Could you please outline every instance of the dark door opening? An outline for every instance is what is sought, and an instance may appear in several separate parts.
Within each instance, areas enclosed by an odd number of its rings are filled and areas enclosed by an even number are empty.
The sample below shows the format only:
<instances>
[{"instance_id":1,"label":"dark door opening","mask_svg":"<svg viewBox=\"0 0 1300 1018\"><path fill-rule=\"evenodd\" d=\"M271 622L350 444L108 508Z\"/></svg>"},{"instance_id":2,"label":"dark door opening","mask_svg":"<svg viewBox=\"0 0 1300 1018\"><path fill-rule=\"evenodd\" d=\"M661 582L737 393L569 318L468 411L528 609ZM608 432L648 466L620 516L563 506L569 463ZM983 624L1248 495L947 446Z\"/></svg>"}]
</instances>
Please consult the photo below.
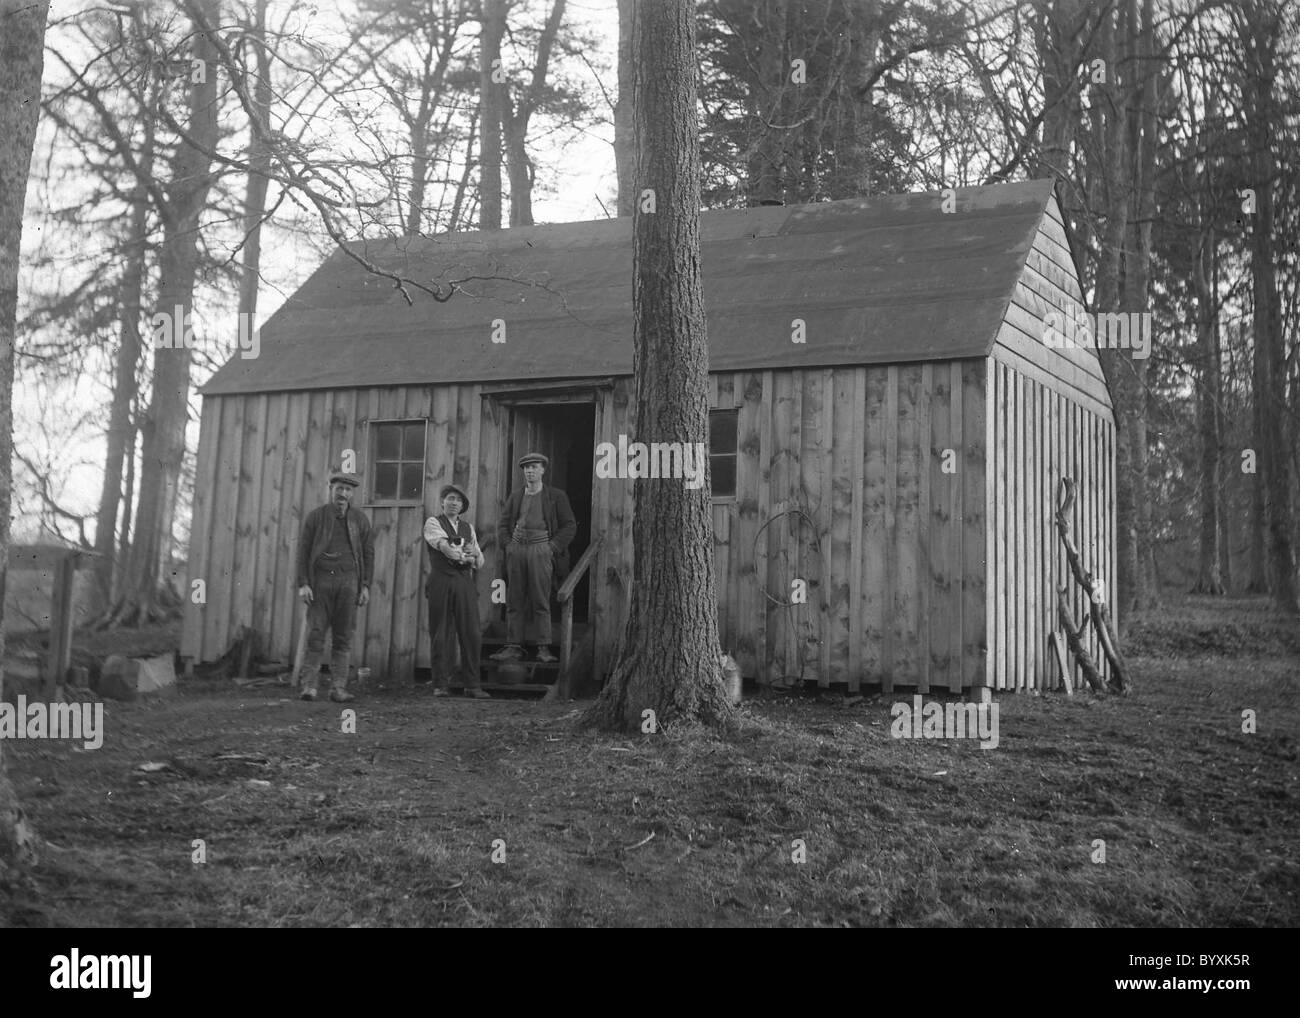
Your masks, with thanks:
<instances>
[{"instance_id":1,"label":"dark door opening","mask_svg":"<svg viewBox=\"0 0 1300 1018\"><path fill-rule=\"evenodd\" d=\"M522 474L515 464L519 457L529 452L540 452L551 460L543 483L565 490L577 523L576 535L569 547L570 568L575 566L591 540L595 414L595 405L589 402L575 403L554 402L538 404L515 404L510 409L509 438L507 443L508 483L502 497L522 483ZM587 622L590 586L588 573L577 586L574 597L574 622Z\"/></svg>"}]
</instances>

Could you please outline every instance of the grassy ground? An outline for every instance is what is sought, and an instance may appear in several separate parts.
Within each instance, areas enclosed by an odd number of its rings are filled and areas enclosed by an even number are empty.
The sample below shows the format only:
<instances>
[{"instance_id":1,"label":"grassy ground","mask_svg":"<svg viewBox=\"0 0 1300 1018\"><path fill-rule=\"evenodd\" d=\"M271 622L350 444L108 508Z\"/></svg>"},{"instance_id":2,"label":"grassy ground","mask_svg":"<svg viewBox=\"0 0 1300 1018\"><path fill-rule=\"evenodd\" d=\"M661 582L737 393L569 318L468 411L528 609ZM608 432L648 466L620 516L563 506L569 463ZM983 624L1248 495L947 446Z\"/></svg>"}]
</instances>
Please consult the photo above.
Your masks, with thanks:
<instances>
[{"instance_id":1,"label":"grassy ground","mask_svg":"<svg viewBox=\"0 0 1300 1018\"><path fill-rule=\"evenodd\" d=\"M690 729L633 738L598 737L573 730L574 705L434 699L421 689L374 690L357 703L356 734L342 733L340 706L284 699L272 688L237 692L222 684L191 684L171 698L136 704L107 703L105 745L89 753L64 742L8 742L8 767L46 845L29 887L0 898L9 925L408 925L1292 926L1300 924L1299 786L1300 664L1293 627L1259 602L1188 599L1135 626L1129 641L1139 689L1131 699L1002 697L999 748L982 751L975 741L909 741L890 738L890 705L911 695L849 699L833 694L748 699L742 733L724 740ZM1242 710L1257 711L1258 733L1242 734ZM194 840L203 840L207 861L196 865ZM805 846L806 862L792 862L796 838ZM1097 840L1105 841L1105 863L1093 862Z\"/></svg>"}]
</instances>

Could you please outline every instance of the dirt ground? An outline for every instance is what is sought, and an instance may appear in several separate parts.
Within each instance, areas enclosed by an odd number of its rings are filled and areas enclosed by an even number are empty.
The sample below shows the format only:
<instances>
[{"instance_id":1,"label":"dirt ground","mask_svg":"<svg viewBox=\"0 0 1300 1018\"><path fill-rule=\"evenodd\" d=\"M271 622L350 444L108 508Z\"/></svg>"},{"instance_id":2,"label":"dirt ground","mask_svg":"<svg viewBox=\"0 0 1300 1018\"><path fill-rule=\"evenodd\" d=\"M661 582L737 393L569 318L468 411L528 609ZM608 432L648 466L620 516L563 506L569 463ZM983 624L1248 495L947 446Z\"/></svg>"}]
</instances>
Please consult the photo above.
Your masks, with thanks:
<instances>
[{"instance_id":1,"label":"dirt ground","mask_svg":"<svg viewBox=\"0 0 1300 1018\"><path fill-rule=\"evenodd\" d=\"M356 703L356 733L347 733L340 705L298 702L274 687L236 691L227 683L188 683L174 696L131 704L106 702L104 745L91 752L69 742L6 742L8 768L45 846L27 884L0 890L0 921L10 926L694 926L1191 926L1279 927L1300 925L1300 765L1300 634L1262 602L1188 598L1134 626L1127 643L1139 688L1132 698L1003 696L999 700L999 746L985 751L973 740L892 739L890 704L911 701L911 692L849 699L838 693L747 697L742 731L725 739L688 728L623 739L576 731L577 704L434 699L424 687L373 689ZM1244 709L1256 711L1258 732L1242 733Z\"/></svg>"}]
</instances>

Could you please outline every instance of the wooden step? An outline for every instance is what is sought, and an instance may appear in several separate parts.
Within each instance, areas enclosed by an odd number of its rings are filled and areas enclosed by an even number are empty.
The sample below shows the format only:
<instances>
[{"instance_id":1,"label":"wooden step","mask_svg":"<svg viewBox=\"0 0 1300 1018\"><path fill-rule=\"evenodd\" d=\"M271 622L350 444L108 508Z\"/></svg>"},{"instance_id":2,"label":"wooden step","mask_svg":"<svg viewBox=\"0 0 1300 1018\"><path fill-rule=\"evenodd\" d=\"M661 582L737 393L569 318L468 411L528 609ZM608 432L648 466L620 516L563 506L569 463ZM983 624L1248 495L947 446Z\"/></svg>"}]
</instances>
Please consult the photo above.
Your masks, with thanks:
<instances>
[{"instance_id":1,"label":"wooden step","mask_svg":"<svg viewBox=\"0 0 1300 1018\"><path fill-rule=\"evenodd\" d=\"M486 638L481 639L480 643L484 657L493 652L511 644L508 639ZM584 638L586 634L575 629L573 636L573 644L577 645ZM561 642L557 639L553 639L549 645L553 650L559 647ZM527 643L528 652L532 654L532 648L536 645Z\"/></svg>"}]
</instances>

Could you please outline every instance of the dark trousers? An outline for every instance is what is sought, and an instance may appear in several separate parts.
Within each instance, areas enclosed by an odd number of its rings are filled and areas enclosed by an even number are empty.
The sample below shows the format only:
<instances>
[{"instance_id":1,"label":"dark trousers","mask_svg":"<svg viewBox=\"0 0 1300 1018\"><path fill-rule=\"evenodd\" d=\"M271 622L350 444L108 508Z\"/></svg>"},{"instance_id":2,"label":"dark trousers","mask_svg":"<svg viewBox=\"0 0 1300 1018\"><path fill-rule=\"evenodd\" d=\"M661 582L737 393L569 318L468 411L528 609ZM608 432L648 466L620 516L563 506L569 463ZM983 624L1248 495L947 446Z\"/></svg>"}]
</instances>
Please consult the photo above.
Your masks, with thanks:
<instances>
[{"instance_id":1,"label":"dark trousers","mask_svg":"<svg viewBox=\"0 0 1300 1018\"><path fill-rule=\"evenodd\" d=\"M334 689L345 690L348 679L351 643L356 623L359 590L357 573L349 572L329 572L317 576L312 586L313 601L308 607L308 632L301 683L303 688L316 690L326 631L330 631L332 646L330 663L331 681Z\"/></svg>"},{"instance_id":2,"label":"dark trousers","mask_svg":"<svg viewBox=\"0 0 1300 1018\"><path fill-rule=\"evenodd\" d=\"M507 547L507 621L509 642L515 644L533 642L540 646L550 644L552 639L550 601L554 563L549 543L545 541L529 544L510 543Z\"/></svg>"},{"instance_id":3,"label":"dark trousers","mask_svg":"<svg viewBox=\"0 0 1300 1018\"><path fill-rule=\"evenodd\" d=\"M428 601L432 667L434 684L439 688L463 683L452 681L453 676L456 644L459 643L464 687L477 689L481 683L480 670L481 636L477 589L471 570L458 571L454 574L435 569L431 573L426 586Z\"/></svg>"}]
</instances>

